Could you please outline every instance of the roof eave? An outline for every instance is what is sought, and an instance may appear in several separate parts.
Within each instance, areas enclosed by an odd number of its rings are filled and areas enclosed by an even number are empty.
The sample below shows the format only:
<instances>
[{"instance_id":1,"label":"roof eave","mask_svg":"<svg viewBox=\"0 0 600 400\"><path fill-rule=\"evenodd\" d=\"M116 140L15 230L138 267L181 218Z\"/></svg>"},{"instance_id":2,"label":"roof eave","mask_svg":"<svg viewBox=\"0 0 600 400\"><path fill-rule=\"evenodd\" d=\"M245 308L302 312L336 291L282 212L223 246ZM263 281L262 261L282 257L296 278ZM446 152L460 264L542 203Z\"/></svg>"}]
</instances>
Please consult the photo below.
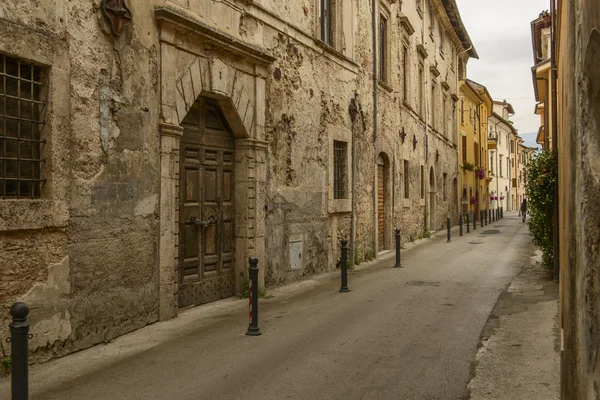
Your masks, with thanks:
<instances>
[{"instance_id":1,"label":"roof eave","mask_svg":"<svg viewBox=\"0 0 600 400\"><path fill-rule=\"evenodd\" d=\"M479 59L478 53L477 53L464 24L461 19L459 10L455 0L442 0L442 3L454 30L462 44L464 48L468 53L471 58Z\"/></svg>"}]
</instances>

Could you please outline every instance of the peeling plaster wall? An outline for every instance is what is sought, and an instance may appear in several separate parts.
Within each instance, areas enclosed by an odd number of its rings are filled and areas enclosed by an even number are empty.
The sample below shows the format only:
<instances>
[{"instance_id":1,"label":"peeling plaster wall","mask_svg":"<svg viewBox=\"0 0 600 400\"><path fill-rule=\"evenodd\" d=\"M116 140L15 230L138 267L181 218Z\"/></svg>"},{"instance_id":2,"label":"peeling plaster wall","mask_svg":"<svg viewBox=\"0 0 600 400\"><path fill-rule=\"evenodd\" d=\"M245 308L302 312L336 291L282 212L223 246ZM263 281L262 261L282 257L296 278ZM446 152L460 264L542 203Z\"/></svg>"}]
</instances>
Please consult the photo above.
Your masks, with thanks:
<instances>
[{"instance_id":1,"label":"peeling plaster wall","mask_svg":"<svg viewBox=\"0 0 600 400\"><path fill-rule=\"evenodd\" d=\"M356 241L354 258L359 261L375 257L377 236L375 172L377 155L382 154L386 160L386 206L384 248L392 249L393 227L402 227L404 241L414 239L425 229L424 213L430 197L429 170L435 171L433 228L443 228L447 215L456 216L451 184L456 175L456 126L450 122L451 95L457 93L456 66L451 67L450 46L459 46L458 38L448 30L444 58L435 39L428 34L429 14L422 20L414 2L382 1L389 16L390 57L388 82L377 85L379 129L375 139L373 128L371 5L367 2L339 2L335 50L314 39L317 12L313 0L283 6L277 1L161 1L127 0L134 22L116 39L110 32L98 8L99 2L42 0L32 7L17 6L17 2L0 3L0 51L49 66L51 86L47 127L48 180L41 201L0 201L0 262L0 282L2 307L6 312L11 302L22 299L36 306L30 315L38 335L34 341L38 361L105 341L158 320L159 267L164 266L158 255L159 204L170 205L170 199L160 199L160 167L159 122L175 123L179 104L165 104L171 115L160 115L161 73L183 71L201 55L226 72L234 65L245 73L245 88L264 102L265 120L257 120L250 134L266 141L266 159L261 155L253 180L266 183L265 203L251 206L265 226L252 227L265 236L263 269L266 286L274 286L333 269L339 261L339 242L350 237L350 209L345 205L329 208L332 164L330 132L353 132L356 140ZM277 59L266 68L266 81L253 79L252 63L217 45L194 49L201 44L187 40L184 33L173 31L172 44L161 46L153 7L168 4L193 14L198 23L229 38L265 51ZM435 101L437 119L426 128L426 115L417 115L418 63L422 62L428 87L435 79L439 92L448 95L447 133L442 128L441 96ZM405 42L409 50L407 98L403 99L400 48L394 44ZM290 242L302 242L299 268L292 271ZM353 125L348 109L352 97L360 104L360 113ZM400 23L399 12L408 17L416 32L411 35ZM420 197L420 167L425 167L425 198ZM423 41L429 55L421 60L416 47ZM442 192L443 173L448 173L446 200ZM261 252L249 239L239 246ZM409 180L410 198L404 199L404 180ZM406 158L410 164L409 175L404 177L403 162ZM435 65L441 76L430 74L430 67ZM404 144L399 137L403 127L407 135ZM167 292L177 286L161 282ZM174 62L162 66L159 58ZM3 323L0 334L7 334ZM175 46L185 42L186 49Z\"/></svg>"},{"instance_id":2,"label":"peeling plaster wall","mask_svg":"<svg viewBox=\"0 0 600 400\"><path fill-rule=\"evenodd\" d=\"M0 26L3 31L0 52L48 66L50 92L46 115L44 156L49 160L43 168L46 179L41 200L0 200L0 273L0 300L2 307L1 338L7 335L8 308L13 301L25 301L31 306L30 319L34 336L30 345L35 360L42 360L96 344L157 320L157 290L156 257L158 198L158 59L156 29L149 4L143 1L128 1L135 18L135 24L118 38L114 38L102 18L97 2L54 1L22 2L3 2L0 6Z\"/></svg>"}]
</instances>

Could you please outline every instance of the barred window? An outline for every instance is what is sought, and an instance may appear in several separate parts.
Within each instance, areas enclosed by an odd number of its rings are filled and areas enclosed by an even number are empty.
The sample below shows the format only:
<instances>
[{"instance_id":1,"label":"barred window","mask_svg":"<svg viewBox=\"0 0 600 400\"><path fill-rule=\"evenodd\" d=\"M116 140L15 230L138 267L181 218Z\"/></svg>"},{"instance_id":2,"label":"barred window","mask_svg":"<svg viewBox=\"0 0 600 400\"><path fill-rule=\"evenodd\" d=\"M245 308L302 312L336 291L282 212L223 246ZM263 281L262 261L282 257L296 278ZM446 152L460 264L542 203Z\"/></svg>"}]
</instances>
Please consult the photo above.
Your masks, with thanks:
<instances>
[{"instance_id":1,"label":"barred window","mask_svg":"<svg viewBox=\"0 0 600 400\"><path fill-rule=\"evenodd\" d=\"M37 198L41 196L42 174L42 167L44 163L42 156L42 146L45 142L42 137L43 115L45 108L45 77L43 68L23 61L0 54L0 199L19 198Z\"/></svg>"},{"instance_id":2,"label":"barred window","mask_svg":"<svg viewBox=\"0 0 600 400\"><path fill-rule=\"evenodd\" d=\"M347 177L347 166L346 162L347 158L347 143L339 141L334 141L334 168L333 185L334 199L343 199L347 198L346 175Z\"/></svg>"}]
</instances>

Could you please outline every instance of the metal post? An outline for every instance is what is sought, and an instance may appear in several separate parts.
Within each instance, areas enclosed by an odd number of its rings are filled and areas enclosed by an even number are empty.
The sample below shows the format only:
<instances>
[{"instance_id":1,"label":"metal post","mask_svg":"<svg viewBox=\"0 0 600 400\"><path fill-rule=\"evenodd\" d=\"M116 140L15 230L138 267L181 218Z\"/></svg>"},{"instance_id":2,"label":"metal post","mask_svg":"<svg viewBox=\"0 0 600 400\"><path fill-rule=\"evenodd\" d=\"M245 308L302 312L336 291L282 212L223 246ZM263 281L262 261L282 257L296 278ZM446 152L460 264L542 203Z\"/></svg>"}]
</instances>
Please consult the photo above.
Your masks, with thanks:
<instances>
[{"instance_id":1,"label":"metal post","mask_svg":"<svg viewBox=\"0 0 600 400\"><path fill-rule=\"evenodd\" d=\"M503 207L500 207L500 217L503 218Z\"/></svg>"},{"instance_id":2,"label":"metal post","mask_svg":"<svg viewBox=\"0 0 600 400\"><path fill-rule=\"evenodd\" d=\"M463 236L463 217L462 212L459 216L459 236Z\"/></svg>"},{"instance_id":3,"label":"metal post","mask_svg":"<svg viewBox=\"0 0 600 400\"><path fill-rule=\"evenodd\" d=\"M450 243L451 241L451 222L449 216L447 219L447 242Z\"/></svg>"},{"instance_id":4,"label":"metal post","mask_svg":"<svg viewBox=\"0 0 600 400\"><path fill-rule=\"evenodd\" d=\"M473 215L473 230L476 230L477 226L476 216L476 212L474 210Z\"/></svg>"},{"instance_id":5,"label":"metal post","mask_svg":"<svg viewBox=\"0 0 600 400\"><path fill-rule=\"evenodd\" d=\"M492 223L492 213L491 209L488 209L488 219L489 223Z\"/></svg>"},{"instance_id":6,"label":"metal post","mask_svg":"<svg viewBox=\"0 0 600 400\"><path fill-rule=\"evenodd\" d=\"M492 210L491 215L491 221L494 222L495 222L495 210Z\"/></svg>"},{"instance_id":7,"label":"metal post","mask_svg":"<svg viewBox=\"0 0 600 400\"><path fill-rule=\"evenodd\" d=\"M250 267L249 268L249 321L249 326L246 335L252 336L256 336L261 335L258 325L258 259L255 257L250 257L249 260Z\"/></svg>"},{"instance_id":8,"label":"metal post","mask_svg":"<svg viewBox=\"0 0 600 400\"><path fill-rule=\"evenodd\" d=\"M480 227L483 228L484 226L484 220L483 215L485 211L484 210L480 210Z\"/></svg>"},{"instance_id":9,"label":"metal post","mask_svg":"<svg viewBox=\"0 0 600 400\"><path fill-rule=\"evenodd\" d=\"M341 245L341 285L340 292L349 292L347 274L347 246L348 240L342 240Z\"/></svg>"},{"instance_id":10,"label":"metal post","mask_svg":"<svg viewBox=\"0 0 600 400\"><path fill-rule=\"evenodd\" d=\"M500 217L500 210L498 207L496 210L496 221L499 221Z\"/></svg>"},{"instance_id":11,"label":"metal post","mask_svg":"<svg viewBox=\"0 0 600 400\"><path fill-rule=\"evenodd\" d=\"M466 216L466 221L467 233L470 233L470 212L467 211Z\"/></svg>"},{"instance_id":12,"label":"metal post","mask_svg":"<svg viewBox=\"0 0 600 400\"><path fill-rule=\"evenodd\" d=\"M401 233L399 228L398 227L395 231L396 254L396 262L394 267L397 268L401 268Z\"/></svg>"},{"instance_id":13,"label":"metal post","mask_svg":"<svg viewBox=\"0 0 600 400\"><path fill-rule=\"evenodd\" d=\"M28 400L28 348L29 322L26 320L29 313L29 307L24 303L18 302L13 304L10 309L10 313L13 318L13 322L9 325L11 336L11 360L12 364L11 381L12 400Z\"/></svg>"}]
</instances>

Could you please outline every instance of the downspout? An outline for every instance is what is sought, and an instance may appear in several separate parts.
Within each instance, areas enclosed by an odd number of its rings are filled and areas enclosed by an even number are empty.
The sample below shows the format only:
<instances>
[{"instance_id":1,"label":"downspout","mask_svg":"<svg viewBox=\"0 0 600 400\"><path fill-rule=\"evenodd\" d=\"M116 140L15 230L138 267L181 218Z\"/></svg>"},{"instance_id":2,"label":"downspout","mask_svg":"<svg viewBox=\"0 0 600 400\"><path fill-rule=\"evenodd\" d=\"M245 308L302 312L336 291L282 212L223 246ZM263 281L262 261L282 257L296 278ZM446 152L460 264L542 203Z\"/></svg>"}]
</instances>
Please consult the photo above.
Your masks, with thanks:
<instances>
[{"instance_id":1,"label":"downspout","mask_svg":"<svg viewBox=\"0 0 600 400\"><path fill-rule=\"evenodd\" d=\"M377 27L376 0L371 0L372 4L372 29L373 51L373 163L373 202L374 208L373 217L374 228L373 232L376 232L374 236L374 254L377 255L378 251L378 236L377 232L378 228L377 219L378 219L377 212L377 158L376 145L378 134L378 107L377 90L378 88L377 81Z\"/></svg>"},{"instance_id":2,"label":"downspout","mask_svg":"<svg viewBox=\"0 0 600 400\"><path fill-rule=\"evenodd\" d=\"M552 148L553 156L558 164L558 157L557 110L557 75L556 52L556 30L557 26L556 15L556 0L551 0L551 72L552 94ZM559 203L559 198L558 194L559 188L558 178L554 184L553 197L553 278L554 282L559 282L559 259L560 247L559 236L560 232Z\"/></svg>"},{"instance_id":3,"label":"downspout","mask_svg":"<svg viewBox=\"0 0 600 400\"><path fill-rule=\"evenodd\" d=\"M355 94L355 97L350 101L349 112L351 117L352 135L351 159L352 165L351 194L352 198L351 205L351 216L350 239L350 243L351 265L353 265L355 257L354 255L355 243L355 212L356 190L356 118L360 116L363 124L363 132L364 130L364 119L362 115L362 110L358 98L358 94Z\"/></svg>"}]
</instances>

